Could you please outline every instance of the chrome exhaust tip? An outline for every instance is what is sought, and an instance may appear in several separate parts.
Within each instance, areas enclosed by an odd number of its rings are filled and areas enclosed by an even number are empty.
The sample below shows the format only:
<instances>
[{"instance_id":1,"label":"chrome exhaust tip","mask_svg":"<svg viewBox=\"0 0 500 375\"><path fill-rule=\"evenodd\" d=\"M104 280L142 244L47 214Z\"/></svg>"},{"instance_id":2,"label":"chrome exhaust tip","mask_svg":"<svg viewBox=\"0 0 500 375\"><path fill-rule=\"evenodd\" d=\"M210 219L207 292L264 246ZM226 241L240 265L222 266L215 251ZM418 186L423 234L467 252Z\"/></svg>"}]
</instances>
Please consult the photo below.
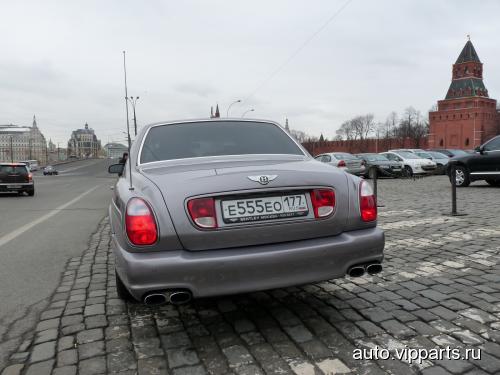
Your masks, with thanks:
<instances>
[{"instance_id":1,"label":"chrome exhaust tip","mask_svg":"<svg viewBox=\"0 0 500 375\"><path fill-rule=\"evenodd\" d=\"M164 304L168 302L167 298L164 294L160 293L152 293L145 296L144 300L144 304L151 306L152 305L160 305Z\"/></svg>"},{"instance_id":2,"label":"chrome exhaust tip","mask_svg":"<svg viewBox=\"0 0 500 375\"><path fill-rule=\"evenodd\" d=\"M379 263L373 263L368 265L367 264L366 270L369 275L375 275L381 272L383 268L381 264Z\"/></svg>"},{"instance_id":3,"label":"chrome exhaust tip","mask_svg":"<svg viewBox=\"0 0 500 375\"><path fill-rule=\"evenodd\" d=\"M169 294L169 302L174 305L178 305L185 304L191 301L192 297L192 296L191 292L187 291L179 290L181 291L174 291Z\"/></svg>"},{"instance_id":4,"label":"chrome exhaust tip","mask_svg":"<svg viewBox=\"0 0 500 375\"><path fill-rule=\"evenodd\" d=\"M360 266L354 266L350 268L347 273L350 277L360 277L364 275L365 271L364 267Z\"/></svg>"}]
</instances>

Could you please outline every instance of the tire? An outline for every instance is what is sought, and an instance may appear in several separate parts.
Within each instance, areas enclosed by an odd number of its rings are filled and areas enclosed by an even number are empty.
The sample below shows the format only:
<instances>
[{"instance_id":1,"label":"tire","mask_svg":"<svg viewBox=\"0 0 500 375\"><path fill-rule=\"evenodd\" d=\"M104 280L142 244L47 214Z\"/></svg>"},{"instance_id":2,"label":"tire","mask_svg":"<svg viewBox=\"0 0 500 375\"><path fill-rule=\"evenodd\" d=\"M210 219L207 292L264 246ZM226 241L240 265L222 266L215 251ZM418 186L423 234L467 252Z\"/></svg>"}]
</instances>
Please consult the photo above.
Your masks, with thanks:
<instances>
[{"instance_id":1,"label":"tire","mask_svg":"<svg viewBox=\"0 0 500 375\"><path fill-rule=\"evenodd\" d=\"M116 284L117 294L119 298L125 301L136 301L134 298L127 289L123 283L115 270L115 274Z\"/></svg>"},{"instance_id":2,"label":"tire","mask_svg":"<svg viewBox=\"0 0 500 375\"><path fill-rule=\"evenodd\" d=\"M25 195L24 194L24 192L22 191L18 191L18 195L21 196Z\"/></svg>"},{"instance_id":3,"label":"tire","mask_svg":"<svg viewBox=\"0 0 500 375\"><path fill-rule=\"evenodd\" d=\"M470 185L470 179L468 170L463 166L457 166L456 169L456 173L455 171L456 176L455 181L457 187L466 187ZM452 172L450 170L450 182L451 180L451 174Z\"/></svg>"},{"instance_id":4,"label":"tire","mask_svg":"<svg viewBox=\"0 0 500 375\"><path fill-rule=\"evenodd\" d=\"M33 188L32 190L28 190L27 192L29 196L34 196L35 192L35 191Z\"/></svg>"},{"instance_id":5,"label":"tire","mask_svg":"<svg viewBox=\"0 0 500 375\"><path fill-rule=\"evenodd\" d=\"M374 178L378 177L378 172L377 168L372 167L372 168L369 169L368 174L368 178L372 179L376 179Z\"/></svg>"},{"instance_id":6,"label":"tire","mask_svg":"<svg viewBox=\"0 0 500 375\"><path fill-rule=\"evenodd\" d=\"M411 167L407 165L405 165L404 168L404 173L406 177L412 177L413 175L413 171Z\"/></svg>"},{"instance_id":7,"label":"tire","mask_svg":"<svg viewBox=\"0 0 500 375\"><path fill-rule=\"evenodd\" d=\"M496 187L500 187L500 180L486 180L487 183L492 186Z\"/></svg>"}]
</instances>

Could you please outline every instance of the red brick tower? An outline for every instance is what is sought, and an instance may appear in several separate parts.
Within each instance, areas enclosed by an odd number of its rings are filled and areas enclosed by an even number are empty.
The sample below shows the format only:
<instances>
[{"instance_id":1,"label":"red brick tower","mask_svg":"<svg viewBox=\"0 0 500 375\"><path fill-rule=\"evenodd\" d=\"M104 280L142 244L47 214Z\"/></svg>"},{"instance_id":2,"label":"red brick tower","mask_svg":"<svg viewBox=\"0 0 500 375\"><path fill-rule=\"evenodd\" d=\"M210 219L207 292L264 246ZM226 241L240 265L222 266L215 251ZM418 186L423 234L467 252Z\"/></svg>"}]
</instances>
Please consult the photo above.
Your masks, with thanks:
<instances>
[{"instance_id":1,"label":"red brick tower","mask_svg":"<svg viewBox=\"0 0 500 375\"><path fill-rule=\"evenodd\" d=\"M476 52L472 43L469 38L452 69L452 80L445 99L438 101L438 109L429 113L430 130L428 144L430 148L447 148L472 149L499 132L499 116L496 109L496 100L489 98L487 90L483 82L483 66Z\"/></svg>"}]
</instances>

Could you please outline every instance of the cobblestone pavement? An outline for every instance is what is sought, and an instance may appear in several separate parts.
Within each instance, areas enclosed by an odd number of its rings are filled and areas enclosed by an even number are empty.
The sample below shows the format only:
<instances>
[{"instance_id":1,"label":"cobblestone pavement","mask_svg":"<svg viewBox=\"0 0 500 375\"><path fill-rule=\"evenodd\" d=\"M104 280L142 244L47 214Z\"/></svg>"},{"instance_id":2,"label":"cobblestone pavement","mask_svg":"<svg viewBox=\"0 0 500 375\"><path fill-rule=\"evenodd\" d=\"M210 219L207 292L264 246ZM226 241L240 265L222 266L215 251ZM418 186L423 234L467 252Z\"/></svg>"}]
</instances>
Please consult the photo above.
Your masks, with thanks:
<instances>
[{"instance_id":1,"label":"cobblestone pavement","mask_svg":"<svg viewBox=\"0 0 500 375\"><path fill-rule=\"evenodd\" d=\"M386 231L387 246L383 273L376 276L336 280L290 288L229 297L199 300L184 306L147 307L140 304L124 304L116 295L108 220L104 219L90 240L89 248L81 257L70 259L49 305L39 317L39 323L10 358L10 364L1 374L95 374L119 372L125 374L331 374L343 373L374 374L390 373L397 374L469 374L500 373L500 189L478 183L458 191L459 210L468 212L467 216L444 216L443 212L450 211L449 184L445 178L436 176L418 180L380 180L380 224ZM356 349L376 347L393 351L398 348L446 348L481 349L481 359L464 360L428 359L419 364L390 359L357 360L352 357Z\"/></svg>"}]
</instances>

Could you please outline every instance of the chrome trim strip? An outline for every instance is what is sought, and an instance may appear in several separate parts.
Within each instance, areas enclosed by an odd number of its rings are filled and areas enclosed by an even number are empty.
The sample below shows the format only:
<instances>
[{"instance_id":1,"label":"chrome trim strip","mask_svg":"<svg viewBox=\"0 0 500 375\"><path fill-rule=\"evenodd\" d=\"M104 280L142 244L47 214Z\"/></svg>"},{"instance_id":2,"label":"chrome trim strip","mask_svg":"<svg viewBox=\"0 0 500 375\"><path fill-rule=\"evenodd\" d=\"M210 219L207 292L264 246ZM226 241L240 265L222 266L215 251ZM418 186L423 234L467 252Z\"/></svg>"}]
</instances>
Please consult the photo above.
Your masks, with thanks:
<instances>
[{"instance_id":1,"label":"chrome trim strip","mask_svg":"<svg viewBox=\"0 0 500 375\"><path fill-rule=\"evenodd\" d=\"M474 175L500 175L500 171L495 171L487 172L489 171L485 171L483 172L472 172L469 174Z\"/></svg>"}]
</instances>

